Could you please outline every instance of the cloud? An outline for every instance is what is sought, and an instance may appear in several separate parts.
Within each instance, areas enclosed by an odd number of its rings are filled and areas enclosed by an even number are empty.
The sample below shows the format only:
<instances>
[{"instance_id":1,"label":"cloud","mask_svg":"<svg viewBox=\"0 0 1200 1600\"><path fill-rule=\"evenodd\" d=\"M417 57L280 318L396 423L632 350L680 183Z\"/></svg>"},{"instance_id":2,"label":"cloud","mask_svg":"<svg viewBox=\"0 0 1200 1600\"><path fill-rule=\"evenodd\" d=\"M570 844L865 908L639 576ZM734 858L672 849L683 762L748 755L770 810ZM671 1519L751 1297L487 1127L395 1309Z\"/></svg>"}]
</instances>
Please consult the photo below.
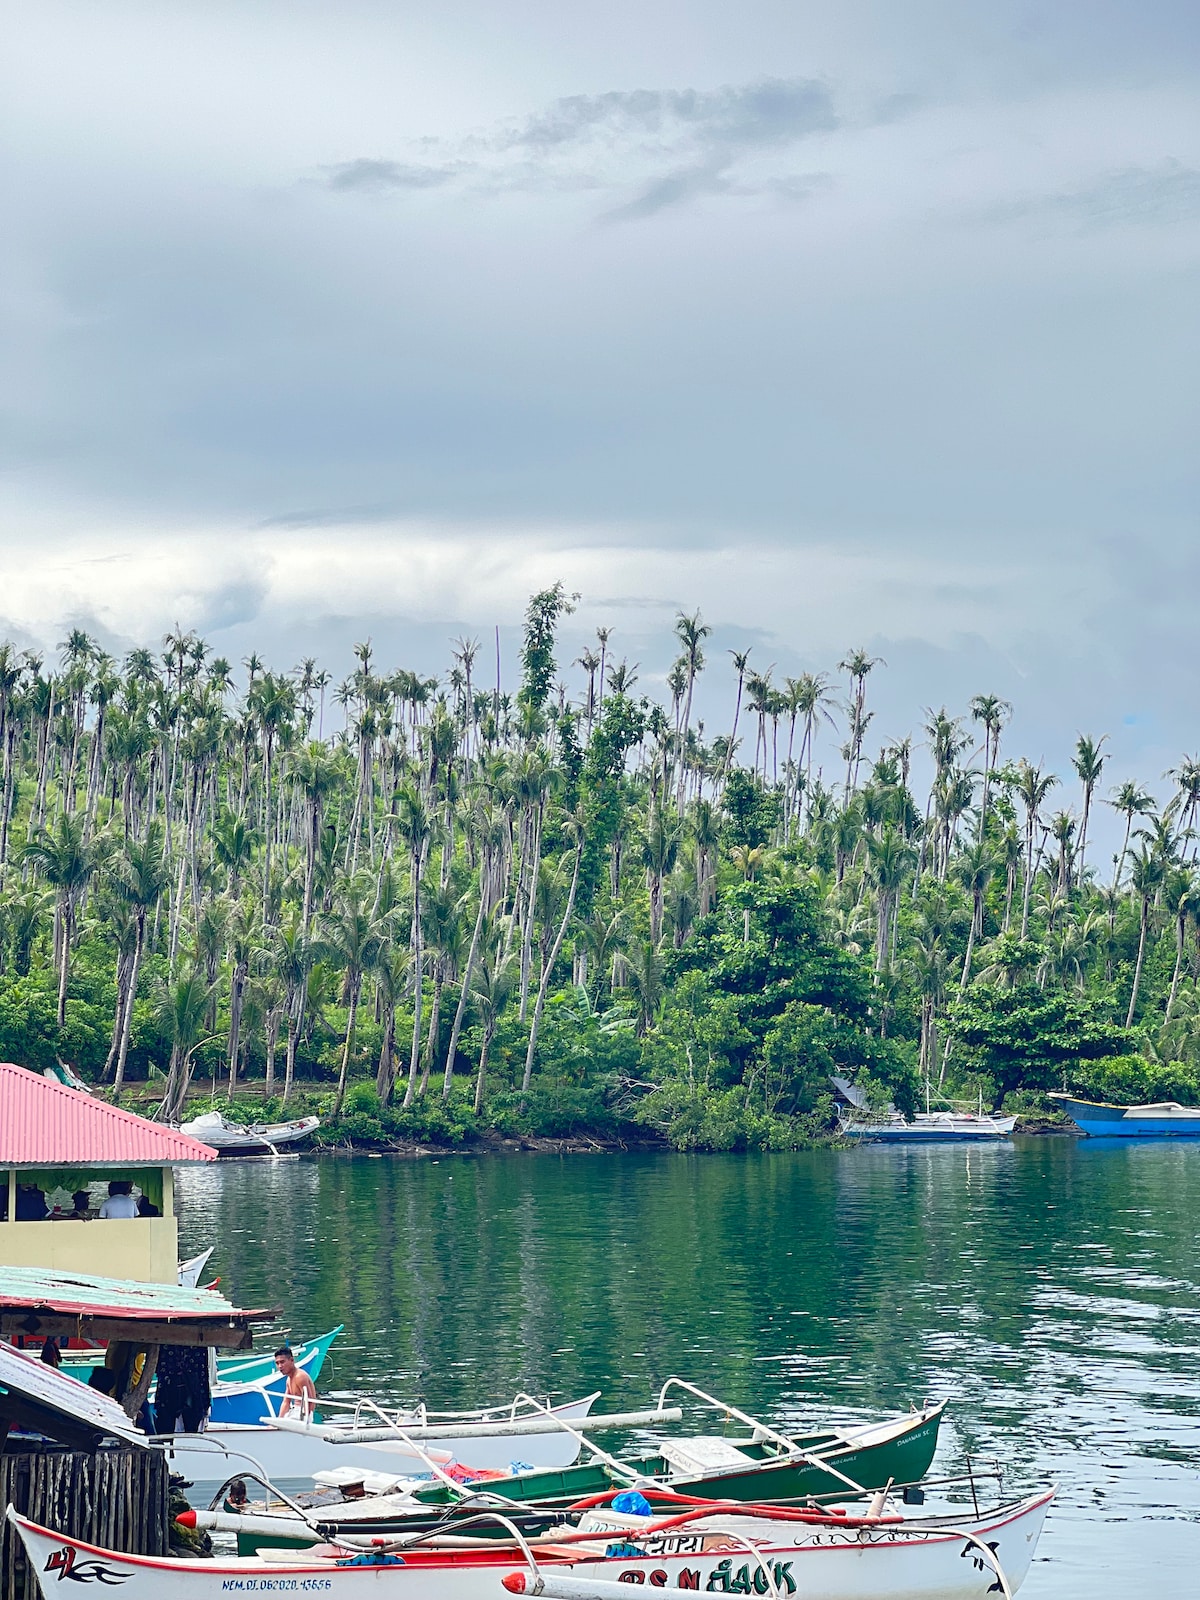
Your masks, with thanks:
<instances>
[{"instance_id":1,"label":"cloud","mask_svg":"<svg viewBox=\"0 0 1200 1600\"><path fill-rule=\"evenodd\" d=\"M596 96L574 96L559 100L547 111L531 118L510 140L511 144L549 148L579 143L599 137L655 136L671 142L683 137L723 146L762 147L789 143L814 133L832 131L840 125L827 84L815 79L765 79L742 85L726 85L713 90L656 90L612 91Z\"/></svg>"},{"instance_id":2,"label":"cloud","mask_svg":"<svg viewBox=\"0 0 1200 1600\"><path fill-rule=\"evenodd\" d=\"M257 522L254 527L260 530L317 528L366 524L378 522L393 514L384 506L352 506L340 508L300 510L276 514Z\"/></svg>"},{"instance_id":3,"label":"cloud","mask_svg":"<svg viewBox=\"0 0 1200 1600\"><path fill-rule=\"evenodd\" d=\"M444 187L464 179L473 193L608 190L634 190L634 196L605 213L605 220L643 219L706 194L734 193L749 195L774 193L776 182L791 183L785 175L737 182L739 163L767 160L811 136L833 132L841 125L828 84L816 78L767 78L703 90L637 89L564 97L519 124L499 125L458 142L421 140L420 150L438 149L445 158L440 164L365 157L323 169L327 187L338 193L386 193Z\"/></svg>"},{"instance_id":4,"label":"cloud","mask_svg":"<svg viewBox=\"0 0 1200 1600\"><path fill-rule=\"evenodd\" d=\"M1095 181L1042 196L1031 196L991 208L986 215L993 221L1059 219L1084 231L1129 225L1170 226L1200 220L1200 171L1172 159L1152 168L1134 167L1107 173Z\"/></svg>"},{"instance_id":5,"label":"cloud","mask_svg":"<svg viewBox=\"0 0 1200 1600\"><path fill-rule=\"evenodd\" d=\"M453 166L439 167L426 165L406 164L384 159L361 158L325 168L328 187L336 192L382 192L407 189L426 189L442 186L458 176L460 168Z\"/></svg>"},{"instance_id":6,"label":"cloud","mask_svg":"<svg viewBox=\"0 0 1200 1600\"><path fill-rule=\"evenodd\" d=\"M607 213L607 220L629 220L651 216L670 207L677 206L701 195L719 193L730 188L720 168L710 166L683 170L667 174L651 182L637 197Z\"/></svg>"}]
</instances>

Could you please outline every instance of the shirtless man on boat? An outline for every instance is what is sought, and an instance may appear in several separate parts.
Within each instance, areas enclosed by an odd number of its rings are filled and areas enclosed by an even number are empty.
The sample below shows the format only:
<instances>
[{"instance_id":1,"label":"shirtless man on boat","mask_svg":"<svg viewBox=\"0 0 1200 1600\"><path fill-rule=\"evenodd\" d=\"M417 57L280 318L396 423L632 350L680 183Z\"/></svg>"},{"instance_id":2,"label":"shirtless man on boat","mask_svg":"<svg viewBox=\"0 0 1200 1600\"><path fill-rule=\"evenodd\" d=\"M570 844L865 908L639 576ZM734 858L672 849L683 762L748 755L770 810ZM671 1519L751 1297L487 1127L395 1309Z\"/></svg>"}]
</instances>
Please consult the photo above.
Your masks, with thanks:
<instances>
[{"instance_id":1,"label":"shirtless man on boat","mask_svg":"<svg viewBox=\"0 0 1200 1600\"><path fill-rule=\"evenodd\" d=\"M287 1416L295 1406L296 1413L303 1417L310 1414L318 1397L312 1378L296 1364L291 1348L283 1347L275 1352L275 1365L286 1381L285 1394L279 1409L280 1417Z\"/></svg>"}]
</instances>

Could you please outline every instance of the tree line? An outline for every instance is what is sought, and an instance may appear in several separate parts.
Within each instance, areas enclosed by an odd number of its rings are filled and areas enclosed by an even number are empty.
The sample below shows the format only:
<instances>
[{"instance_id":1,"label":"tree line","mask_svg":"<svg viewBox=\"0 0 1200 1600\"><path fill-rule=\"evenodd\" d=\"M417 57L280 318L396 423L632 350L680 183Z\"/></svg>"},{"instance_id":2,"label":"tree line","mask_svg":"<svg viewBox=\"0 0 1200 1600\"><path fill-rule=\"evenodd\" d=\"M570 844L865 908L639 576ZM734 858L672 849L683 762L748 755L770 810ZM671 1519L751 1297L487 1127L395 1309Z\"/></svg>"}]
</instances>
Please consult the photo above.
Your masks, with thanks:
<instances>
[{"instance_id":1,"label":"tree line","mask_svg":"<svg viewBox=\"0 0 1200 1600\"><path fill-rule=\"evenodd\" d=\"M675 618L676 659L660 699L639 692L639 665L617 658L610 629L561 669L555 642L573 601L558 584L528 602L515 694L484 681L478 640L455 639L442 677L383 666L367 641L341 683L310 658L282 672L249 655L238 688L232 664L182 628L116 663L82 630L71 630L55 663L0 643L0 1050L33 1067L66 1060L118 1098L135 1086L167 1120L182 1117L196 1075L232 1098L249 1085L279 1108L316 1094L336 1128L465 1137L487 1126L560 1132L642 1130L688 1148L791 1144L834 1126L828 1078L841 1072L909 1111L926 1095L1036 1107L1053 1086L1106 1095L1197 1097L1200 759L1181 759L1165 805L1136 783L1105 784L1106 739L1083 735L1056 774L1008 750L1009 704L982 693L958 710L929 711L915 737L873 747L870 687L883 662L854 649L831 671L778 680L746 650L709 661L711 631L698 613ZM730 720L713 734L695 712L698 679L715 669L727 675ZM1101 805L1120 818L1122 848L1102 864L1092 837ZM919 744L933 776L920 794L912 773Z\"/></svg>"}]
</instances>

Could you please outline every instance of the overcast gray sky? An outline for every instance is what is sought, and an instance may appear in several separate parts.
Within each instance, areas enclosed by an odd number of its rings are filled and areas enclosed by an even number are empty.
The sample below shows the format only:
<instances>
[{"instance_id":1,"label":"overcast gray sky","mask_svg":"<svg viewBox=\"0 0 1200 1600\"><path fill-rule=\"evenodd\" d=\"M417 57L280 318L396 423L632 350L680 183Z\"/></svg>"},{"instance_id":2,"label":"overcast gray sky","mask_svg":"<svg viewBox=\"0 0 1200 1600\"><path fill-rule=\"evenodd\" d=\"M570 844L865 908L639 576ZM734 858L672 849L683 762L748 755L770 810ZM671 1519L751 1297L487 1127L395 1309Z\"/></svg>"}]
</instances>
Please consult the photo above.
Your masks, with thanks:
<instances>
[{"instance_id":1,"label":"overcast gray sky","mask_svg":"<svg viewBox=\"0 0 1200 1600\"><path fill-rule=\"evenodd\" d=\"M717 723L733 697L726 647L752 641L758 665L829 667L859 642L889 661L874 681L880 734L905 733L931 702L959 709L980 689L1015 700L1014 740L1062 772L1076 731L1111 732L1118 763L1149 777L1200 740L1196 711L1198 252L1200 244L1200 9L1177 0L738 0L615 0L594 8L528 0L445 0L439 5L300 0L18 0L8 5L0 77L5 141L0 628L52 644L70 621L96 627L115 649L182 620L234 657L256 644L280 667L316 650L343 670L352 640L370 631L384 660L436 667L447 635L516 624L526 593L560 577L583 596L568 643L605 622L648 682L670 662L664 638L676 607L699 608L716 629L708 706Z\"/></svg>"}]
</instances>

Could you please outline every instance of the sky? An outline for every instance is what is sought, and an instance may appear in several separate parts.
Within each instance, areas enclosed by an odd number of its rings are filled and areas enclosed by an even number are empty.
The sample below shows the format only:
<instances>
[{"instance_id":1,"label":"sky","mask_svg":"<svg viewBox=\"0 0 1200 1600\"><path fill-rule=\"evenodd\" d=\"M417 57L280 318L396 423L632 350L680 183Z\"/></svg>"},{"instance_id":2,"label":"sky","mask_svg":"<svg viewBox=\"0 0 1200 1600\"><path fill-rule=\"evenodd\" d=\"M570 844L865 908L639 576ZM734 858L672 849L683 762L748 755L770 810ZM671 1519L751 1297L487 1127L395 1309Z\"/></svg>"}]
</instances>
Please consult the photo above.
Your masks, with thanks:
<instances>
[{"instance_id":1,"label":"sky","mask_svg":"<svg viewBox=\"0 0 1200 1600\"><path fill-rule=\"evenodd\" d=\"M437 7L369 0L8 0L0 77L4 228L0 259L0 634L52 651L69 626L86 626L116 653L182 622L234 660L254 649L279 668L316 653L339 675L368 634L379 662L438 670L454 635L500 636L509 678L525 596L560 579L581 598L564 632L563 667L602 625L653 692L669 667L675 613L699 609L713 629L701 703L712 732L729 720L734 684L728 650L750 646L758 669L829 671L857 645L886 661L871 677L872 739L919 733L925 709L997 692L1014 702L1011 743L1065 776L1076 734L1110 735L1111 772L1153 780L1200 740L1196 709L1197 459L1200 334L1200 10L1179 0L739 0L616 0L597 8L537 0L443 0Z\"/></svg>"}]
</instances>

